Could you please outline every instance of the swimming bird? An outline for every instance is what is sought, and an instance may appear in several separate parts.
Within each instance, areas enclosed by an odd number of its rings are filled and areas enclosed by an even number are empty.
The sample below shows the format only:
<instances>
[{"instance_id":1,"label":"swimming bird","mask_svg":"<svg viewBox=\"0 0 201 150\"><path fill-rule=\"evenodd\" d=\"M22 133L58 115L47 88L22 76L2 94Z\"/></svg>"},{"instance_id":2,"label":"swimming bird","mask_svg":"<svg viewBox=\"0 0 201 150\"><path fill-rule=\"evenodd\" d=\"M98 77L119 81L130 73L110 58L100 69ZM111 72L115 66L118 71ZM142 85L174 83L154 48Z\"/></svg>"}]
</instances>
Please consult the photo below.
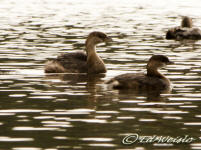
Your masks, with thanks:
<instances>
[{"instance_id":1,"label":"swimming bird","mask_svg":"<svg viewBox=\"0 0 201 150\"><path fill-rule=\"evenodd\" d=\"M103 61L98 55L96 52L96 45L100 43L113 41L112 40L112 39L102 32L93 32L88 35L88 36L85 43L86 51L87 52L82 52L66 53L59 55L56 59L48 61L46 64L45 68L45 72L48 73L88 73L93 74L104 73L107 71L105 65Z\"/></svg>"},{"instance_id":2,"label":"swimming bird","mask_svg":"<svg viewBox=\"0 0 201 150\"><path fill-rule=\"evenodd\" d=\"M193 24L192 26L192 19L190 17L184 16L186 17L183 17L181 24L181 26L169 29L166 34L166 39L174 39L179 40L186 39L197 40L201 39L201 30L198 28L192 28Z\"/></svg>"},{"instance_id":3,"label":"swimming bird","mask_svg":"<svg viewBox=\"0 0 201 150\"><path fill-rule=\"evenodd\" d=\"M126 89L145 90L164 90L170 88L171 82L170 84L170 80L160 73L158 70L159 69L169 64L174 64L166 56L162 55L153 55L149 60L146 69L147 69L147 73L145 74L141 74L129 73L120 75L113 78L106 82L111 87L115 89Z\"/></svg>"}]
</instances>

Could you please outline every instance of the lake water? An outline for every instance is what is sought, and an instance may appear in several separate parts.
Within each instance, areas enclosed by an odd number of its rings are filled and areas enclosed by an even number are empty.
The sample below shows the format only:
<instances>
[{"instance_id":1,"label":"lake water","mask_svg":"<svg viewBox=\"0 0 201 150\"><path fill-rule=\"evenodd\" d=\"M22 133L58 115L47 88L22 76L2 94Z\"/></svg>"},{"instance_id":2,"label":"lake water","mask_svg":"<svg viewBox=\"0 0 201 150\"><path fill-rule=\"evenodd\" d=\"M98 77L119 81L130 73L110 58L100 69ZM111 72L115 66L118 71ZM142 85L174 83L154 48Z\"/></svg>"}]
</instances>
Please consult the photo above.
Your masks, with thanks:
<instances>
[{"instance_id":1,"label":"lake water","mask_svg":"<svg viewBox=\"0 0 201 150\"><path fill-rule=\"evenodd\" d=\"M0 101L0 150L64 150L68 149L97 150L192 150L201 150L201 41L177 41L164 39L165 33L168 28L180 25L181 17L187 15L193 18L194 26L201 27L201 2L197 0L186 1L182 0L111 0L37 0L0 0ZM104 77L98 76L91 77L84 74L63 74L47 75L43 72L45 63L48 58L56 58L58 54L65 52L71 52L84 49L84 43L87 35L93 31L102 31L113 38L113 42L106 45L102 43L97 47L97 51L104 61L108 70ZM128 72L144 72L147 60L154 54L162 54L167 56L176 63L161 70L172 82L174 86L172 92L166 93L138 93L134 91L121 91L108 89L104 82L117 75ZM137 141L129 146L122 143L124 137L136 134L143 136L158 136L179 138L187 136L196 139L189 143L141 143Z\"/></svg>"}]
</instances>

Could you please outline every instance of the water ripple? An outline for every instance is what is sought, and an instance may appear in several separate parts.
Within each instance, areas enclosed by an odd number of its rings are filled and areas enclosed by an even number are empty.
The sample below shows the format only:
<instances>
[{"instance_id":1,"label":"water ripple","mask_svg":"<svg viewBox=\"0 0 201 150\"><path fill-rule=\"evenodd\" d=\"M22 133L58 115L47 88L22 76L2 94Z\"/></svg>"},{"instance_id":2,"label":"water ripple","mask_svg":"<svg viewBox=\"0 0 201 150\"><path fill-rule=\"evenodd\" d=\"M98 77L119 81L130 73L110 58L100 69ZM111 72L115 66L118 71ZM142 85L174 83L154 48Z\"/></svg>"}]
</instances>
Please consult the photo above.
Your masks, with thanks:
<instances>
[{"instance_id":1,"label":"water ripple","mask_svg":"<svg viewBox=\"0 0 201 150\"><path fill-rule=\"evenodd\" d=\"M200 84L201 52L201 41L177 41L165 39L165 33L168 29L179 25L182 16L188 15L193 18L194 26L198 28L201 23L200 14L201 4L199 0L184 1L180 0L154 0L129 0L125 1L119 0L112 1L102 0L75 0L42 0L1 0L0 5L0 61L0 121L1 134L0 141L0 149L26 150L59 149L106 149L134 149L138 150L155 149L182 149L186 150L193 149L200 149L199 141L185 145L167 144L133 145L129 147L122 145L121 138L126 135L137 133L144 135L160 135L176 137L189 134L193 137L200 137L200 114L201 88ZM90 78L85 74L61 74L45 75L44 70L44 65L47 59L55 58L62 53L85 49L85 41L88 34L93 31L102 31L113 38L113 43L97 45L97 52L105 63L108 70L106 76ZM160 71L173 82L173 91L161 93L156 92L146 93L137 92L132 90L121 91L108 89L105 82L117 75L129 72L146 72L146 63L152 54L161 54L167 56L176 63Z\"/></svg>"}]
</instances>

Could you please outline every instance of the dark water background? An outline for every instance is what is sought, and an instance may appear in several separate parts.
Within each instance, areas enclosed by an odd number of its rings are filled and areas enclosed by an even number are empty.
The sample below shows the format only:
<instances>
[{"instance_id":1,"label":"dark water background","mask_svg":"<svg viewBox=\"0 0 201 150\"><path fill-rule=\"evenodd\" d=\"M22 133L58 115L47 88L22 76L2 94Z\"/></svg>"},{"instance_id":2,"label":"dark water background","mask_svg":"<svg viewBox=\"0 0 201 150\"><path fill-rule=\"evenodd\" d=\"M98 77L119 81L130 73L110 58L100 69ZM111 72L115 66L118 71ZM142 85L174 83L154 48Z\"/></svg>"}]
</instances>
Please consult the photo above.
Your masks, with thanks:
<instances>
[{"instance_id":1,"label":"dark water background","mask_svg":"<svg viewBox=\"0 0 201 150\"><path fill-rule=\"evenodd\" d=\"M180 25L181 17L187 15L193 18L194 26L201 27L201 2L197 0L188 1L184 0L114 0L110 1L102 0L0 0L0 127L0 150L7 150L53 150L74 149L93 150L97 149L126 150L196 150L201 149L201 78L201 41L176 41L163 39L165 32L168 28ZM48 58L54 58L62 52L71 52L84 49L84 42L87 35L92 31L103 31L113 38L113 42L107 45L102 44L97 47L97 51L106 64L108 71L103 79L99 76L89 77L84 74L78 75L65 74L55 75L45 75L43 71L45 62ZM138 93L131 91L109 90L103 82L117 75L127 72L143 72L149 57L154 54L162 54L167 56L176 63L161 71L172 81L174 87L172 92L163 94L153 93ZM175 137L188 135L197 139L189 144L143 144L135 143L129 146L121 144L122 139L127 135L138 133L141 136L168 136Z\"/></svg>"}]
</instances>

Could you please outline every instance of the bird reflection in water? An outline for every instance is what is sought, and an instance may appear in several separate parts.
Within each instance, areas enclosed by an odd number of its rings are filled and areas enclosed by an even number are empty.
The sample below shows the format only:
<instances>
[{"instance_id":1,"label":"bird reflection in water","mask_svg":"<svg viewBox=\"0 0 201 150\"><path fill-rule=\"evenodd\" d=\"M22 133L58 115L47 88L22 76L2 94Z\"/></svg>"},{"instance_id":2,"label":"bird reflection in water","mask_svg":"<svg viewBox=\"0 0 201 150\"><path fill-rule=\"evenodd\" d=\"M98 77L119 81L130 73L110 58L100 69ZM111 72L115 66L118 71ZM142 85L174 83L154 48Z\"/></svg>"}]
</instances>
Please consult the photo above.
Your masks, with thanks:
<instances>
[{"instance_id":1,"label":"bird reflection in water","mask_svg":"<svg viewBox=\"0 0 201 150\"><path fill-rule=\"evenodd\" d=\"M104 82L103 78L105 77L105 74L93 74L79 73L75 73L73 74L46 74L46 79L51 80L48 84L51 85L55 85L55 84L59 85L64 84L68 87L76 87L78 85L84 85L86 89L89 94L88 98L93 101L96 101L96 97L98 89L102 87L96 86L99 84L103 84ZM56 80L54 79L58 80L58 79L62 82L51 82L52 80Z\"/></svg>"}]
</instances>

